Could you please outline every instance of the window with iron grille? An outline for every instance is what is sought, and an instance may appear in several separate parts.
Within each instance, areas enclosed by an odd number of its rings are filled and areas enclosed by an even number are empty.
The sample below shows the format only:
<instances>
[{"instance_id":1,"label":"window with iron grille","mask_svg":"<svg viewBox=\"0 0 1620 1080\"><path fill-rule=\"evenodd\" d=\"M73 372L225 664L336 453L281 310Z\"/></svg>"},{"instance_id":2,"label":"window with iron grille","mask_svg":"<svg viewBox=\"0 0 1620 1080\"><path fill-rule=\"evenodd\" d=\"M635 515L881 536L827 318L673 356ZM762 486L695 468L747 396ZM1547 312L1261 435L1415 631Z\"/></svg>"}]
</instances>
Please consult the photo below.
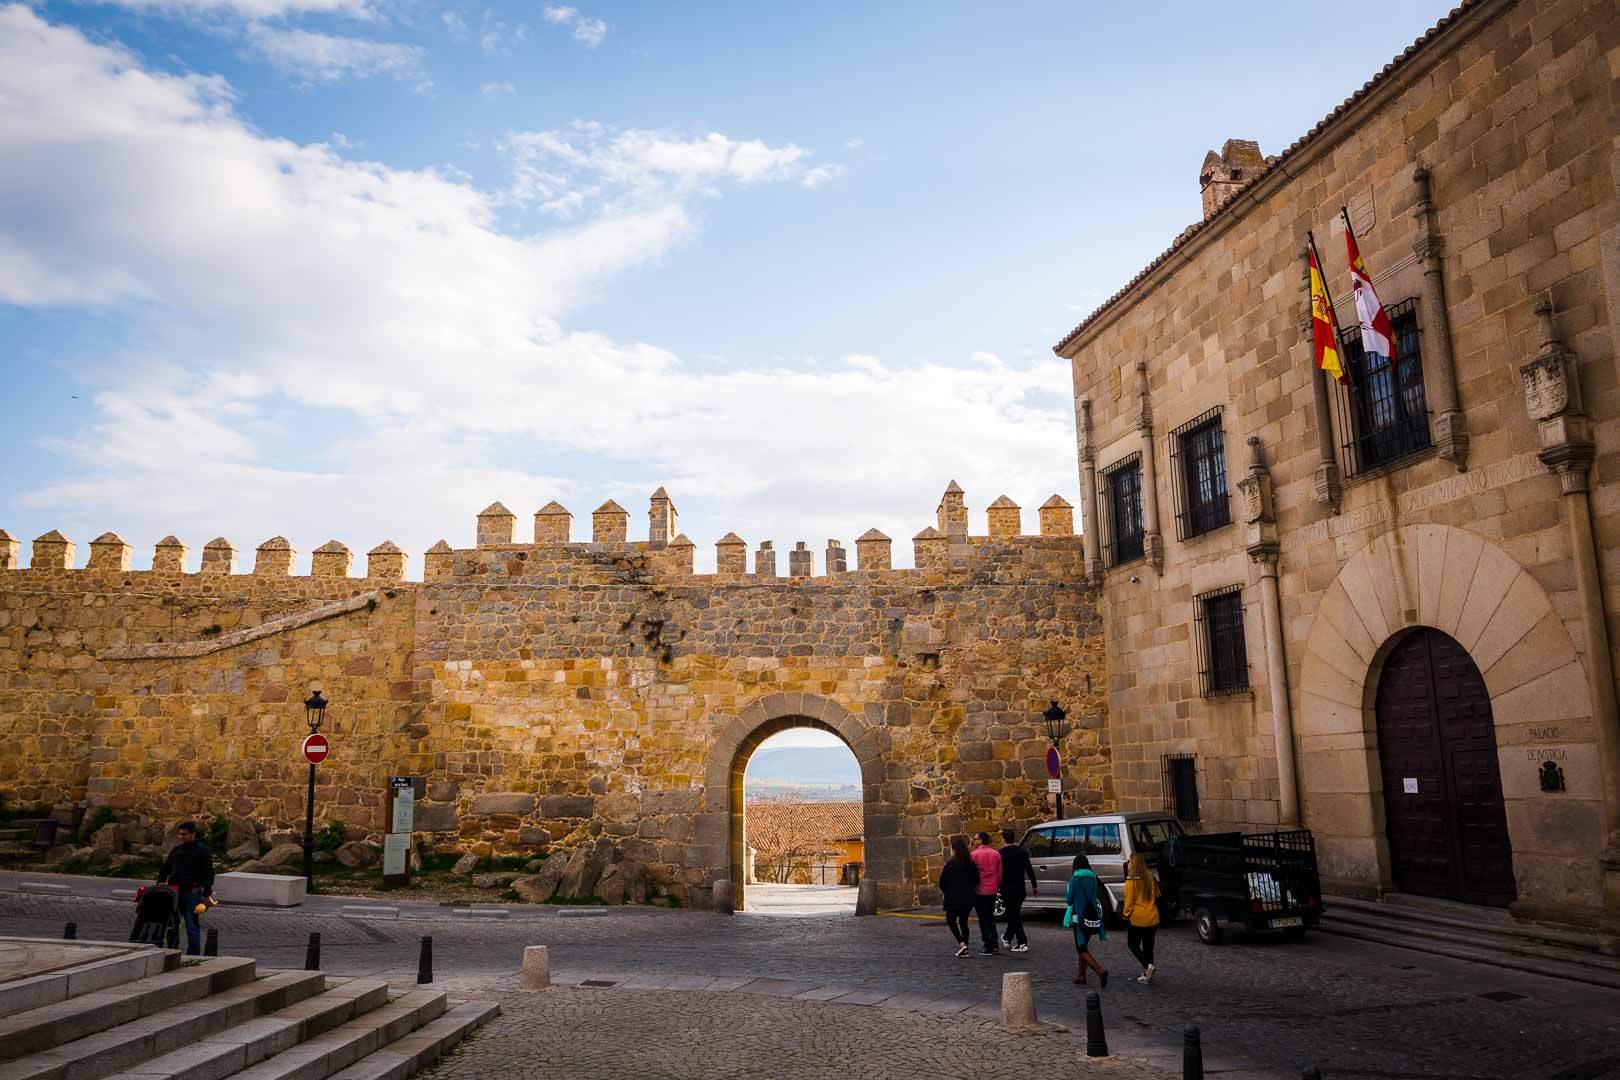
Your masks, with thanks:
<instances>
[{"instance_id":1,"label":"window with iron grille","mask_svg":"<svg viewBox=\"0 0 1620 1080\"><path fill-rule=\"evenodd\" d=\"M1234 585L1196 597L1196 628L1195 639L1198 652L1201 697L1213 697L1245 691L1249 688L1249 681L1240 586Z\"/></svg>"},{"instance_id":2,"label":"window with iron grille","mask_svg":"<svg viewBox=\"0 0 1620 1080\"><path fill-rule=\"evenodd\" d=\"M1397 346L1395 362L1382 354L1365 352L1359 327L1340 333L1348 385L1338 385L1339 412L1347 476L1359 474L1428 448L1431 444L1421 359L1421 344L1415 297L1387 308Z\"/></svg>"},{"instance_id":3,"label":"window with iron grille","mask_svg":"<svg viewBox=\"0 0 1620 1080\"><path fill-rule=\"evenodd\" d=\"M1101 503L1105 509L1103 552L1105 566L1113 567L1143 557L1144 551L1140 453L1131 455L1102 470L1099 479Z\"/></svg>"},{"instance_id":4,"label":"window with iron grille","mask_svg":"<svg viewBox=\"0 0 1620 1080\"><path fill-rule=\"evenodd\" d=\"M1220 528L1230 522L1221 409L1217 406L1171 432L1170 449L1178 531L1178 538L1183 540Z\"/></svg>"},{"instance_id":5,"label":"window with iron grille","mask_svg":"<svg viewBox=\"0 0 1620 1080\"><path fill-rule=\"evenodd\" d=\"M1161 756L1162 784L1165 810L1171 812L1183 822L1196 822L1200 820L1200 812L1197 785L1196 754L1170 754Z\"/></svg>"}]
</instances>

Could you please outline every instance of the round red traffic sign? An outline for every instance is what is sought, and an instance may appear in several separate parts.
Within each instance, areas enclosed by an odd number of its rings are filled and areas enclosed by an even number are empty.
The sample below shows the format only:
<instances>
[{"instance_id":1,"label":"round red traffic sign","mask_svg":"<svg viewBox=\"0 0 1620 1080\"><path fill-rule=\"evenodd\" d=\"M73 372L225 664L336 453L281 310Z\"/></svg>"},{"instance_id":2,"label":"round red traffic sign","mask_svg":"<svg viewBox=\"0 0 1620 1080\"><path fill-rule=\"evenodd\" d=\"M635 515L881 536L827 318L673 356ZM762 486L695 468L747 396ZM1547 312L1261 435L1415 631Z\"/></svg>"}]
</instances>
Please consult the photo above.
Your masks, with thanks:
<instances>
[{"instance_id":1,"label":"round red traffic sign","mask_svg":"<svg viewBox=\"0 0 1620 1080\"><path fill-rule=\"evenodd\" d=\"M324 760L330 751L330 745L328 740L325 736L318 733L314 733L307 736L302 745L302 753L309 763L318 764Z\"/></svg>"},{"instance_id":2,"label":"round red traffic sign","mask_svg":"<svg viewBox=\"0 0 1620 1080\"><path fill-rule=\"evenodd\" d=\"M1060 777L1060 757L1057 749L1054 747L1048 749L1046 756L1046 767L1050 777L1055 778Z\"/></svg>"}]
</instances>

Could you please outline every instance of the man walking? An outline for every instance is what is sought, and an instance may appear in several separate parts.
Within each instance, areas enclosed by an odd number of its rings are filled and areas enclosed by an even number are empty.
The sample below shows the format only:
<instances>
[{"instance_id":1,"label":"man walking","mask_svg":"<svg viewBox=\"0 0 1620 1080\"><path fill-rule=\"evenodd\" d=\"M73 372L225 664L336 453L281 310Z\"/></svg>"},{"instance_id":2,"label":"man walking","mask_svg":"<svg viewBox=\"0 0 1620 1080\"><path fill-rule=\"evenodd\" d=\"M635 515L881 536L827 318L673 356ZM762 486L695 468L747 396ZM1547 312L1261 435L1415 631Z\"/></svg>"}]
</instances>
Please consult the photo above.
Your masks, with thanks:
<instances>
[{"instance_id":1,"label":"man walking","mask_svg":"<svg viewBox=\"0 0 1620 1080\"><path fill-rule=\"evenodd\" d=\"M179 842L167 855L157 876L157 884L166 884L175 888L180 895L180 907L187 933L187 953L193 955L202 954L201 929L196 909L211 896L215 879L210 850L198 838L198 827L194 821L185 821L176 826Z\"/></svg>"},{"instance_id":2,"label":"man walking","mask_svg":"<svg viewBox=\"0 0 1620 1080\"><path fill-rule=\"evenodd\" d=\"M980 832L975 835L975 844L970 856L979 873L979 880L975 897L975 903L983 945L981 952L985 955L994 955L1000 952L995 924L994 907L1003 872L1001 855L992 847L989 833Z\"/></svg>"},{"instance_id":3,"label":"man walking","mask_svg":"<svg viewBox=\"0 0 1620 1080\"><path fill-rule=\"evenodd\" d=\"M1006 911L1006 923L1003 940L1013 954L1028 952L1028 944L1020 909L1025 902L1024 879L1028 877L1031 894L1038 895L1038 885L1028 853L1015 842L1016 835L1012 829L1004 828L1002 834L1004 845L1000 852L1003 876L1001 889Z\"/></svg>"}]
</instances>

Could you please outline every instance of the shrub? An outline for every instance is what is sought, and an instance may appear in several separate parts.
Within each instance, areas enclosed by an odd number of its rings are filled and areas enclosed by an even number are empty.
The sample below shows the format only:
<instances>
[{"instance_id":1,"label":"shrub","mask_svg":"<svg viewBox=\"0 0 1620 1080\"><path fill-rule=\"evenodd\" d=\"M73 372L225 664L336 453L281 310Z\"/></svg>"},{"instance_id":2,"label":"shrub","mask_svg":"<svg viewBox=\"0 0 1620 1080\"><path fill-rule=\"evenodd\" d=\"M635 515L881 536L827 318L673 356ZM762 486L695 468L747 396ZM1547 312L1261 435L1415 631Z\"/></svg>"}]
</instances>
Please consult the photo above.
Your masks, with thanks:
<instances>
[{"instance_id":1,"label":"shrub","mask_svg":"<svg viewBox=\"0 0 1620 1080\"><path fill-rule=\"evenodd\" d=\"M116 816L110 807L105 804L97 807L92 814L86 827L86 836L92 836L103 827L116 821Z\"/></svg>"},{"instance_id":2,"label":"shrub","mask_svg":"<svg viewBox=\"0 0 1620 1080\"><path fill-rule=\"evenodd\" d=\"M216 816L210 820L205 829L204 840L211 851L223 852L228 841L229 829L229 823L227 819Z\"/></svg>"},{"instance_id":3,"label":"shrub","mask_svg":"<svg viewBox=\"0 0 1620 1080\"><path fill-rule=\"evenodd\" d=\"M326 824L315 836L315 846L317 850L330 853L334 852L345 843L347 838L345 824L340 820L334 819Z\"/></svg>"}]
</instances>

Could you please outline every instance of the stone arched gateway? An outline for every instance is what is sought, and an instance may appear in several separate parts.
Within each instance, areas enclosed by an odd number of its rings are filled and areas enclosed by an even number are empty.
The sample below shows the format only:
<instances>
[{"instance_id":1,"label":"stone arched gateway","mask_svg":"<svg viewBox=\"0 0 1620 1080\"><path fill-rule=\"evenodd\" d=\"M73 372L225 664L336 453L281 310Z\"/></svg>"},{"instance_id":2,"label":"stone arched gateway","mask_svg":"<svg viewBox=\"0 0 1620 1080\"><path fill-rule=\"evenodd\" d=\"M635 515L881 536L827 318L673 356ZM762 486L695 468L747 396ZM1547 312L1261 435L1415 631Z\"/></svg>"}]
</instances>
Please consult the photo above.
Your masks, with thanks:
<instances>
[{"instance_id":1,"label":"stone arched gateway","mask_svg":"<svg viewBox=\"0 0 1620 1080\"><path fill-rule=\"evenodd\" d=\"M1482 676L1490 698L1518 896L1535 907L1566 907L1572 898L1599 895L1598 867L1590 854L1602 847L1602 806L1586 672L1563 619L1536 578L1503 549L1463 529L1421 524L1383 533L1346 562L1314 613L1301 662L1297 727L1308 822L1318 837L1324 876L1342 887L1386 890L1392 883L1375 709L1380 677L1391 653L1416 627L1437 629L1463 647ZM1567 780L1563 791L1542 792L1537 778L1545 760L1556 760Z\"/></svg>"},{"instance_id":2,"label":"stone arched gateway","mask_svg":"<svg viewBox=\"0 0 1620 1080\"><path fill-rule=\"evenodd\" d=\"M744 893L743 783L747 763L754 750L768 737L794 727L814 727L836 734L856 757L862 775L866 863L864 875L878 885L880 894L892 895L910 888L904 884L904 860L892 832L870 811L878 788L885 780L881 733L834 701L807 693L774 693L749 704L724 726L710 748L705 777L704 812L713 833L725 832L724 870L716 873L716 879L730 877L732 900L740 906Z\"/></svg>"}]
</instances>

